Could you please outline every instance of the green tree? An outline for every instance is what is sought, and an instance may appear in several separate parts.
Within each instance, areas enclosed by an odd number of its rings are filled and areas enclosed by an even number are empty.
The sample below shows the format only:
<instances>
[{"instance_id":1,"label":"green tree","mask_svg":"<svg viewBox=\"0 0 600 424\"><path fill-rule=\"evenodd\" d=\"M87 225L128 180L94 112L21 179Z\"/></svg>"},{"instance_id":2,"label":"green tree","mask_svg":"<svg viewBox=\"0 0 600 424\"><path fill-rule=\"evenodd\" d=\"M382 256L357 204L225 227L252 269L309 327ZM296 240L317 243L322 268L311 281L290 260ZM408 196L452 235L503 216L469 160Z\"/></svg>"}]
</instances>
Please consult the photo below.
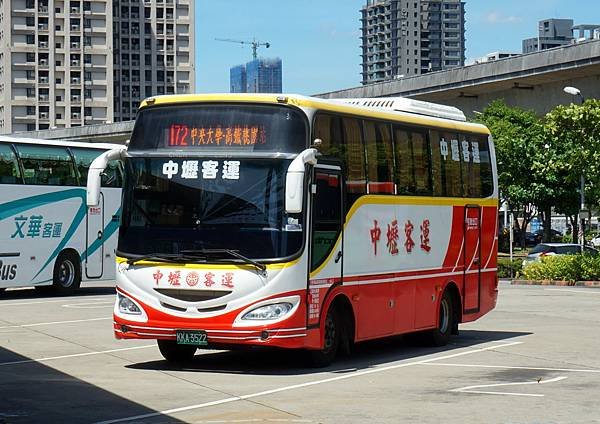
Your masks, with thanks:
<instances>
[{"instance_id":1,"label":"green tree","mask_svg":"<svg viewBox=\"0 0 600 424\"><path fill-rule=\"evenodd\" d=\"M576 241L577 233L577 218L579 207L579 196L577 192L581 175L585 180L585 199L588 206L597 208L600 200L600 100L588 100L580 105L558 106L546 115L544 125L547 143L551 146L548 159L539 164L539 171L557 176L557 184L562 184L563 190L556 199L555 204L556 211L569 216L573 229L573 240Z\"/></svg>"},{"instance_id":2,"label":"green tree","mask_svg":"<svg viewBox=\"0 0 600 424\"><path fill-rule=\"evenodd\" d=\"M537 212L538 206L546 207L552 197L544 177L536 174L537 165L541 161L540 152L545 150L544 138L545 134L544 127L534 112L515 107L509 107L501 100L493 101L477 119L489 128L494 139L498 169L498 176L501 200L507 202L510 209L514 215L516 226L522 245L525 245L525 235L526 227ZM520 226L517 218L523 218Z\"/></svg>"}]
</instances>

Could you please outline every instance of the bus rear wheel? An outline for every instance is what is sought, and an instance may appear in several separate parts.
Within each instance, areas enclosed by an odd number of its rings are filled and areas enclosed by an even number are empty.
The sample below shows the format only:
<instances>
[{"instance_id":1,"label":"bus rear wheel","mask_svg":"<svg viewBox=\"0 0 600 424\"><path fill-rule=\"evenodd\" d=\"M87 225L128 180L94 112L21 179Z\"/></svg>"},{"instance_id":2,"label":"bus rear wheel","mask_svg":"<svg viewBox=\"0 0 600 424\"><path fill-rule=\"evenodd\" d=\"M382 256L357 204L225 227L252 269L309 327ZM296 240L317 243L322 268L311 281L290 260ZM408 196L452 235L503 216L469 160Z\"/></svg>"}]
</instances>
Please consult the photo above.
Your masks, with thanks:
<instances>
[{"instance_id":1,"label":"bus rear wheel","mask_svg":"<svg viewBox=\"0 0 600 424\"><path fill-rule=\"evenodd\" d=\"M314 367L324 367L330 365L336 357L341 339L341 330L339 314L337 312L335 308L330 308L325 319L324 340L322 349L318 350L312 350L308 352L309 364Z\"/></svg>"},{"instance_id":2,"label":"bus rear wheel","mask_svg":"<svg viewBox=\"0 0 600 424\"><path fill-rule=\"evenodd\" d=\"M53 283L52 287L53 291L59 294L71 294L79 288L81 283L81 270L79 258L77 255L71 252L62 252L57 259L54 266L53 279Z\"/></svg>"},{"instance_id":3,"label":"bus rear wheel","mask_svg":"<svg viewBox=\"0 0 600 424\"><path fill-rule=\"evenodd\" d=\"M157 340L158 347L162 355L168 362L175 363L183 363L188 362L192 360L195 354L197 349L195 346L185 345L181 345L177 344L174 340Z\"/></svg>"},{"instance_id":4,"label":"bus rear wheel","mask_svg":"<svg viewBox=\"0 0 600 424\"><path fill-rule=\"evenodd\" d=\"M455 321L454 305L452 295L449 290L445 290L440 302L437 328L431 330L428 334L428 339L430 345L437 346L443 346L447 344L455 326Z\"/></svg>"}]
</instances>

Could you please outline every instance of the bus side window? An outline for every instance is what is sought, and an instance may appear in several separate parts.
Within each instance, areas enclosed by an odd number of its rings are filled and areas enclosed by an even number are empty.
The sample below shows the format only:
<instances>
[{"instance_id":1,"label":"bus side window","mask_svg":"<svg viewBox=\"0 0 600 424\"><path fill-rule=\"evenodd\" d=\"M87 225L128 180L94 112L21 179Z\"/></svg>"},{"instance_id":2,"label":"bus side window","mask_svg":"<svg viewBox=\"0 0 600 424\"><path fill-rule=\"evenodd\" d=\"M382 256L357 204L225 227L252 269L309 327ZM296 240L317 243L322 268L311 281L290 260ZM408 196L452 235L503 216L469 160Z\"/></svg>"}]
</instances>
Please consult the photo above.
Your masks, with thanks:
<instances>
[{"instance_id":1,"label":"bus side window","mask_svg":"<svg viewBox=\"0 0 600 424\"><path fill-rule=\"evenodd\" d=\"M90 165L93 160L103 153L103 150L80 148L69 148L72 152L75 159L76 168L79 180L80 186L87 186L87 178Z\"/></svg>"},{"instance_id":2,"label":"bus side window","mask_svg":"<svg viewBox=\"0 0 600 424\"><path fill-rule=\"evenodd\" d=\"M443 141L440 133L436 131L430 131L430 140L431 162L432 177L433 195L438 197L445 196L445 175L443 171L442 163L448 159L448 155L449 143L444 138Z\"/></svg>"},{"instance_id":3,"label":"bus side window","mask_svg":"<svg viewBox=\"0 0 600 424\"><path fill-rule=\"evenodd\" d=\"M463 184L465 197L473 198L477 198L481 197L481 181L478 175L479 164L475 163L476 158L472 149L472 145L469 141L473 138L464 134L459 134L459 138L461 154L461 163Z\"/></svg>"},{"instance_id":4,"label":"bus side window","mask_svg":"<svg viewBox=\"0 0 600 424\"><path fill-rule=\"evenodd\" d=\"M367 156L368 180L369 193L380 194L395 194L396 190L393 180L394 170L393 148L389 125L370 121L364 121L364 132Z\"/></svg>"},{"instance_id":5,"label":"bus side window","mask_svg":"<svg viewBox=\"0 0 600 424\"><path fill-rule=\"evenodd\" d=\"M69 154L65 148L50 146L41 146L20 144L16 146L23 165L25 184L38 185L73 186L78 184L73 162Z\"/></svg>"},{"instance_id":6,"label":"bus side window","mask_svg":"<svg viewBox=\"0 0 600 424\"><path fill-rule=\"evenodd\" d=\"M325 114L319 114L315 117L313 139L321 139L322 142L318 149L322 155L322 159L326 159L343 160L343 155L341 118Z\"/></svg>"},{"instance_id":7,"label":"bus side window","mask_svg":"<svg viewBox=\"0 0 600 424\"><path fill-rule=\"evenodd\" d=\"M429 152L426 134L422 132L411 131L412 148L414 172L416 194L421 195L431 195L430 168L430 163Z\"/></svg>"},{"instance_id":8,"label":"bus side window","mask_svg":"<svg viewBox=\"0 0 600 424\"><path fill-rule=\"evenodd\" d=\"M474 158L474 165L479 165L479 170L474 166L475 178L480 180L478 184L481 184L481 197L487 197L493 195L494 186L492 170L492 165L490 155L489 141L487 136L472 137L471 146ZM478 163L477 160L477 155L478 157Z\"/></svg>"},{"instance_id":9,"label":"bus side window","mask_svg":"<svg viewBox=\"0 0 600 424\"><path fill-rule=\"evenodd\" d=\"M396 162L396 176L395 181L397 185L397 193L401 195L409 195L416 194L416 188L414 168L412 143L410 137L410 133L398 126L394 126L395 164Z\"/></svg>"},{"instance_id":10,"label":"bus side window","mask_svg":"<svg viewBox=\"0 0 600 424\"><path fill-rule=\"evenodd\" d=\"M110 187L117 188L122 187L122 171L119 161L113 160L109 161L107 166L102 177L102 187Z\"/></svg>"},{"instance_id":11,"label":"bus side window","mask_svg":"<svg viewBox=\"0 0 600 424\"><path fill-rule=\"evenodd\" d=\"M17 159L14 152L9 144L0 144L0 184L22 184L23 182Z\"/></svg>"},{"instance_id":12,"label":"bus side window","mask_svg":"<svg viewBox=\"0 0 600 424\"><path fill-rule=\"evenodd\" d=\"M343 150L345 166L346 190L347 195L346 212L350 209L353 203L360 197L366 193L365 158L365 152L362 141L360 120L352 118L343 118L342 123L344 141Z\"/></svg>"}]
</instances>

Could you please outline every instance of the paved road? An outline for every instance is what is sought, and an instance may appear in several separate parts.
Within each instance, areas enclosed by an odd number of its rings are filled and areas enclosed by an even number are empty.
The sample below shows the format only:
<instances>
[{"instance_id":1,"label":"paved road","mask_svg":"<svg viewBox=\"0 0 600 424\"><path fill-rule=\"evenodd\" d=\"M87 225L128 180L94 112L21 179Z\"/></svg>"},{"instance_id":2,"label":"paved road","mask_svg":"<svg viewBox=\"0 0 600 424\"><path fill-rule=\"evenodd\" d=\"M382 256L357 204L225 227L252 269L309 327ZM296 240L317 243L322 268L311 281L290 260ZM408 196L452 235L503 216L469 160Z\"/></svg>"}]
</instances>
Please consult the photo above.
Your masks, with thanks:
<instances>
[{"instance_id":1,"label":"paved road","mask_svg":"<svg viewBox=\"0 0 600 424\"><path fill-rule=\"evenodd\" d=\"M334 366L319 370L303 368L298 353L203 351L187 369L175 368L164 362L153 341L127 342L113 340L111 328L113 289L109 286L88 286L80 295L68 298L42 297L32 290L7 291L0 300L0 423L61 422L68 423L117 422L180 423L492 423L515 424L600 423L600 289L588 289L512 286L502 283L498 308L477 322L461 326L461 335L445 348L431 349L401 338L359 345L352 357L340 359Z\"/></svg>"}]
</instances>

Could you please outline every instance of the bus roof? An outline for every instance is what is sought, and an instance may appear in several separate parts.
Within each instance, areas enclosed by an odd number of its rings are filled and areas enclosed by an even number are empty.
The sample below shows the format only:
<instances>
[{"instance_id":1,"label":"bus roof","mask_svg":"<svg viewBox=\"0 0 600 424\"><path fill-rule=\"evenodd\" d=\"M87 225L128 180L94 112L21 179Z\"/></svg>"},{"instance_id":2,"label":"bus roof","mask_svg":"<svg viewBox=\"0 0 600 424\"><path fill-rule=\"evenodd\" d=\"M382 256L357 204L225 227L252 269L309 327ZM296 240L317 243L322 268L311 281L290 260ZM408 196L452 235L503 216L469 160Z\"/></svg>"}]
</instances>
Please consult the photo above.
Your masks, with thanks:
<instances>
[{"instance_id":1,"label":"bus roof","mask_svg":"<svg viewBox=\"0 0 600 424\"><path fill-rule=\"evenodd\" d=\"M102 143L81 142L65 140L53 140L41 139L23 138L11 136L0 136L0 143L14 143L31 144L51 146L70 147L93 148L103 150L109 150L121 146L120 144Z\"/></svg>"},{"instance_id":2,"label":"bus roof","mask_svg":"<svg viewBox=\"0 0 600 424\"><path fill-rule=\"evenodd\" d=\"M213 94L192 94L155 96L144 100L140 106L140 110L150 106L189 103L212 103L217 102L287 104L299 107L303 107L369 118L390 120L409 124L478 133L489 135L489 131L484 125L465 122L459 120L442 118L438 116L429 116L422 114L383 108L379 106L365 106L365 101L361 105L346 103L347 99L323 99L293 94L247 93L217 93Z\"/></svg>"}]
</instances>

